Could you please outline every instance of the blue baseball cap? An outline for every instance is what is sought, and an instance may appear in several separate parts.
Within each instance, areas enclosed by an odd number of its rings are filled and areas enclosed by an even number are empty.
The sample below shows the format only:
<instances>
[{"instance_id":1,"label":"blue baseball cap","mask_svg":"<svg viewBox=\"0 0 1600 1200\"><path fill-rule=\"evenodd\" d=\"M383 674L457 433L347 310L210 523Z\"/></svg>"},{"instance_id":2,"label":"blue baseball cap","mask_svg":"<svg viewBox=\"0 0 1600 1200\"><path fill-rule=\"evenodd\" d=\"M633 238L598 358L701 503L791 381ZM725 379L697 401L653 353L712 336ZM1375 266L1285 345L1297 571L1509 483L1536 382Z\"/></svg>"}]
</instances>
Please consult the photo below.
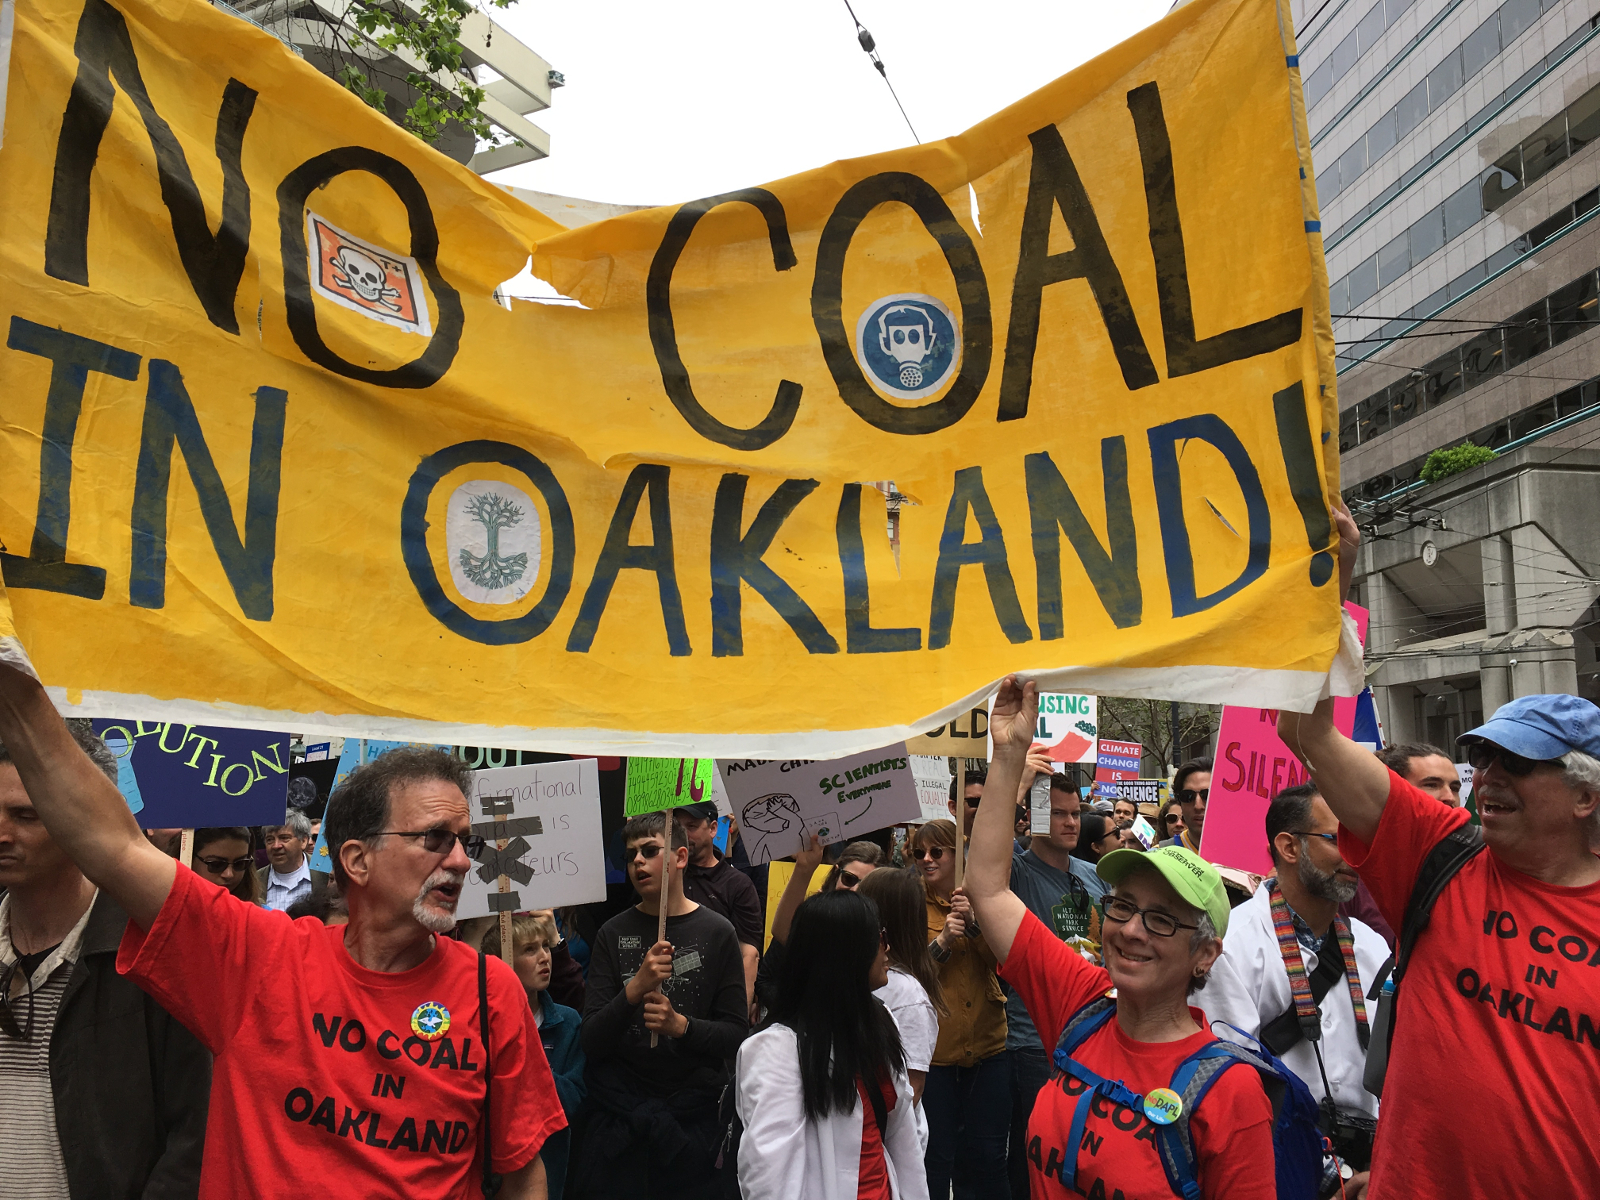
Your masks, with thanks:
<instances>
[{"instance_id":1,"label":"blue baseball cap","mask_svg":"<svg viewBox=\"0 0 1600 1200\"><path fill-rule=\"evenodd\" d=\"M1500 707L1486 723L1461 735L1457 743L1489 742L1529 759L1542 760L1559 759L1574 749L1600 759L1600 708L1588 700L1565 694L1543 694L1520 697Z\"/></svg>"}]
</instances>

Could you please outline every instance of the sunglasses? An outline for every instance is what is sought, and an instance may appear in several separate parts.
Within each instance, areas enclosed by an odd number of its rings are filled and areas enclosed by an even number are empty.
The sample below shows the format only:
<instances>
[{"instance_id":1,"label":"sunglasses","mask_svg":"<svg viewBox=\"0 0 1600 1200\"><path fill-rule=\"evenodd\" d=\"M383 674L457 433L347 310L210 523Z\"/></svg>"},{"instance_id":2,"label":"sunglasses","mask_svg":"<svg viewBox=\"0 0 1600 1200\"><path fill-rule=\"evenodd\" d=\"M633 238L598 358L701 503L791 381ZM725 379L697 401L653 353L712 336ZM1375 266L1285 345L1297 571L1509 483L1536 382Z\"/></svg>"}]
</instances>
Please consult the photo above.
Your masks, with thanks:
<instances>
[{"instance_id":1,"label":"sunglasses","mask_svg":"<svg viewBox=\"0 0 1600 1200\"><path fill-rule=\"evenodd\" d=\"M625 849L623 856L624 865L631 864L636 857L648 861L655 859L662 851L662 846L652 842L641 844Z\"/></svg>"},{"instance_id":2,"label":"sunglasses","mask_svg":"<svg viewBox=\"0 0 1600 1200\"><path fill-rule=\"evenodd\" d=\"M1174 814L1168 813L1164 819L1166 824L1171 825L1180 823L1182 819L1181 814Z\"/></svg>"},{"instance_id":3,"label":"sunglasses","mask_svg":"<svg viewBox=\"0 0 1600 1200\"><path fill-rule=\"evenodd\" d=\"M1130 900L1112 895L1107 895L1100 898L1099 907L1104 921L1109 921L1121 924L1132 920L1134 916L1141 916L1148 934L1166 938L1174 937L1179 929L1198 929L1197 925L1181 923L1168 914L1158 910L1140 909Z\"/></svg>"},{"instance_id":4,"label":"sunglasses","mask_svg":"<svg viewBox=\"0 0 1600 1200\"><path fill-rule=\"evenodd\" d=\"M6 966L0 974L0 1031L13 1039L25 1041L30 1037L33 1018L34 996L30 979L19 958ZM13 984L19 979L24 986L24 992L14 999L12 995ZM20 1020L21 1002L25 996L27 1003L27 1013L25 1018Z\"/></svg>"},{"instance_id":5,"label":"sunglasses","mask_svg":"<svg viewBox=\"0 0 1600 1200\"><path fill-rule=\"evenodd\" d=\"M848 889L855 889L861 881L855 874L841 869L837 869L836 887Z\"/></svg>"},{"instance_id":6,"label":"sunglasses","mask_svg":"<svg viewBox=\"0 0 1600 1200\"><path fill-rule=\"evenodd\" d=\"M1185 789L1179 792L1178 797L1181 803L1191 804L1200 801L1207 800L1209 795L1209 787L1196 790L1192 789Z\"/></svg>"},{"instance_id":7,"label":"sunglasses","mask_svg":"<svg viewBox=\"0 0 1600 1200\"><path fill-rule=\"evenodd\" d=\"M206 856L196 860L205 865L209 872L215 875L221 875L231 868L241 874L252 868L254 864L254 857L248 856L232 859L224 857L216 857Z\"/></svg>"},{"instance_id":8,"label":"sunglasses","mask_svg":"<svg viewBox=\"0 0 1600 1200\"><path fill-rule=\"evenodd\" d=\"M464 835L448 829L437 828L424 831L381 831L380 836L386 835L421 839L423 847L427 852L437 854L449 854L459 841L469 857L477 860L482 854L487 840L483 836L469 833Z\"/></svg>"},{"instance_id":9,"label":"sunglasses","mask_svg":"<svg viewBox=\"0 0 1600 1200\"><path fill-rule=\"evenodd\" d=\"M1498 759L1508 774L1517 777L1526 777L1538 766L1563 766L1563 759L1541 760L1528 758L1514 753L1490 742L1475 742L1467 746L1467 758L1470 765L1477 770L1486 770Z\"/></svg>"},{"instance_id":10,"label":"sunglasses","mask_svg":"<svg viewBox=\"0 0 1600 1200\"><path fill-rule=\"evenodd\" d=\"M936 862L942 859L948 848L941 846L936 846L928 848L914 848L910 850L911 857L919 862L926 857Z\"/></svg>"}]
</instances>

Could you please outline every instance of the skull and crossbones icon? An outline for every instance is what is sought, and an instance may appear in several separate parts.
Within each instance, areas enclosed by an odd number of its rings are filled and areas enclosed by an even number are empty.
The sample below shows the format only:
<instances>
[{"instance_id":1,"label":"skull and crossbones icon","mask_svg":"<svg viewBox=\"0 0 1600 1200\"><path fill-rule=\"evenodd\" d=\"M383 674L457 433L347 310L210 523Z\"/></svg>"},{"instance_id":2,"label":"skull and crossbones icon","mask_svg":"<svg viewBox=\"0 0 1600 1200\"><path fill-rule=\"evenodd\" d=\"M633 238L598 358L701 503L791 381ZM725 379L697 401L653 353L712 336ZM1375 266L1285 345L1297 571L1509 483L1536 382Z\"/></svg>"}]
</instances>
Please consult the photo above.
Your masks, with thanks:
<instances>
[{"instance_id":1,"label":"skull and crossbones icon","mask_svg":"<svg viewBox=\"0 0 1600 1200\"><path fill-rule=\"evenodd\" d=\"M387 270L375 257L344 244L328 262L335 268L333 276L335 283L354 292L357 296L369 303L377 303L393 312L400 312L401 306L392 299L401 295L399 290L387 286Z\"/></svg>"}]
</instances>

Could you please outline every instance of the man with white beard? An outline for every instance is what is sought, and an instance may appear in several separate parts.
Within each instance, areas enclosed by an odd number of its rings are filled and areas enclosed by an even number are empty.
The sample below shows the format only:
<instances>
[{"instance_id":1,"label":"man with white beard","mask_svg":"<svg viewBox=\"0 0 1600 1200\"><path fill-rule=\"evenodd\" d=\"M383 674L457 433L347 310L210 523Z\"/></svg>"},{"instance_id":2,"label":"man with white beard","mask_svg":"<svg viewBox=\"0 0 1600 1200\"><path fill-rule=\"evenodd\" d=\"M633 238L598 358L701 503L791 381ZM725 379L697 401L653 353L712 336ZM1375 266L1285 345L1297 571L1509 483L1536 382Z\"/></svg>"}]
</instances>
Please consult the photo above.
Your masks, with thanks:
<instances>
[{"instance_id":1,"label":"man with white beard","mask_svg":"<svg viewBox=\"0 0 1600 1200\"><path fill-rule=\"evenodd\" d=\"M349 905L349 925L328 927L242 902L157 850L142 835L118 789L78 746L13 640L0 647L0 740L9 749L29 798L53 841L130 917L116 964L195 1034L215 1057L199 1195L202 1200L261 1195L308 1196L329 1190L352 1196L463 1196L478 1190L479 1150L487 1141L490 1167L506 1177L500 1196L543 1199L547 1191L538 1149L565 1121L522 986L510 968L446 937L470 860L463 843L478 846L469 815L470 773L461 762L433 750L395 750L352 773L332 804L327 829L336 879ZM493 1068L492 1120L486 1122L486 1063Z\"/></svg>"},{"instance_id":2,"label":"man with white beard","mask_svg":"<svg viewBox=\"0 0 1600 1200\"><path fill-rule=\"evenodd\" d=\"M1335 1115L1347 1126L1376 1116L1379 1101L1362 1086L1373 1006L1366 998L1389 955L1383 938L1362 922L1338 916L1338 906L1354 897L1358 884L1356 873L1342 858L1337 843L1338 823L1314 784L1286 789L1270 803L1264 826L1277 877L1265 881L1250 900L1234 909L1224 941L1224 953L1211 972L1209 986L1195 998L1214 1026L1222 1021L1264 1041L1307 1085L1324 1109L1324 1130L1331 1133ZM1357 1167L1364 1168L1370 1157L1370 1136L1346 1135L1365 1145L1335 1147ZM1347 1195L1359 1195L1365 1183L1365 1172L1346 1183Z\"/></svg>"}]
</instances>

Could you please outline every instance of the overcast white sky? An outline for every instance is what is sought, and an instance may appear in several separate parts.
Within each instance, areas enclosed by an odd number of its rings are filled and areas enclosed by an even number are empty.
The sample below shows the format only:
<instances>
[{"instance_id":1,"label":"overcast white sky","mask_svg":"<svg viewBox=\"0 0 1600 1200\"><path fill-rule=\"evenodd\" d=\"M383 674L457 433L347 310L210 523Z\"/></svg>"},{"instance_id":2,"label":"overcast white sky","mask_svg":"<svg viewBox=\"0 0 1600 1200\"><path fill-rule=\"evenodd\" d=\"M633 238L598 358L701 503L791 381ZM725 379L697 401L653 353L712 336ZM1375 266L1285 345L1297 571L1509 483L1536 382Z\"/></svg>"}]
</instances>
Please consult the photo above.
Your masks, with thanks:
<instances>
[{"instance_id":1,"label":"overcast white sky","mask_svg":"<svg viewBox=\"0 0 1600 1200\"><path fill-rule=\"evenodd\" d=\"M675 203L781 177L840 158L861 156L909 144L912 139L887 89L858 44L844 0L696 0L550 4L545 0L526 0L494 16L567 77L549 109L530 118L552 134L551 158L498 173L495 181L588 199L633 204ZM980 0L852 0L857 16L872 33L908 115L925 142L956 134L1164 16L1172 0Z\"/></svg>"}]
</instances>

